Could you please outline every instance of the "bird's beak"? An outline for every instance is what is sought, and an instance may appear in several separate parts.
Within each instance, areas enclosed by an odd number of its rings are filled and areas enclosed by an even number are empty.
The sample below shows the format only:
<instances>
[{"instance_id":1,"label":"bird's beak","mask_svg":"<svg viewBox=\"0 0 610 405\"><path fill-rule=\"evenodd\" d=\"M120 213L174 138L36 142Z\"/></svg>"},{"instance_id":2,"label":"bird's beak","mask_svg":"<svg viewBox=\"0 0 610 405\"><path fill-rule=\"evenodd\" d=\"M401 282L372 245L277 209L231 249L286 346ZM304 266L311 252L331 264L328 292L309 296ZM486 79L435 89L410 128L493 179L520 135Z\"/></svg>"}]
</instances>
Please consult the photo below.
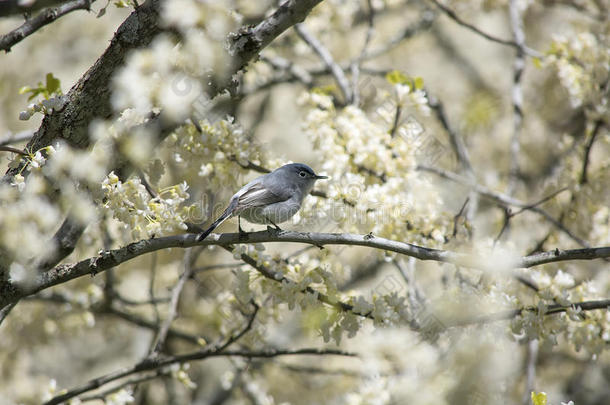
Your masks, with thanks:
<instances>
[{"instance_id":1,"label":"bird's beak","mask_svg":"<svg viewBox=\"0 0 610 405\"><path fill-rule=\"evenodd\" d=\"M316 175L313 177L316 179L328 179L328 176L324 176Z\"/></svg>"}]
</instances>

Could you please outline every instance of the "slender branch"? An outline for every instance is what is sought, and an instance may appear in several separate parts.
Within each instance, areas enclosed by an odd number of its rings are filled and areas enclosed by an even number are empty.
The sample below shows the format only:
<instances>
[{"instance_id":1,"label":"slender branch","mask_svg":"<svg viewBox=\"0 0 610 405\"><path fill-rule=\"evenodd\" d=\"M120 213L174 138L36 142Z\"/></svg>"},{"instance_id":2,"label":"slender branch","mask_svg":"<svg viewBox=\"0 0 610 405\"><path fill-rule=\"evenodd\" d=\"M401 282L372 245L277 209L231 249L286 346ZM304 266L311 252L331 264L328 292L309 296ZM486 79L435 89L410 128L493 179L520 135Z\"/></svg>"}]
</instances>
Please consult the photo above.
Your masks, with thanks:
<instances>
[{"instance_id":1,"label":"slender branch","mask_svg":"<svg viewBox=\"0 0 610 405\"><path fill-rule=\"evenodd\" d=\"M17 303L17 301L14 302L9 304L0 309L0 326L7 317L11 311L15 306Z\"/></svg>"},{"instance_id":2,"label":"slender branch","mask_svg":"<svg viewBox=\"0 0 610 405\"><path fill-rule=\"evenodd\" d=\"M600 119L595 122L592 130L589 136L585 147L581 174L579 182L581 185L587 183L588 179L588 172L587 174L590 158L590 152L598 134L599 134L600 130L603 125L603 121Z\"/></svg>"},{"instance_id":3,"label":"slender branch","mask_svg":"<svg viewBox=\"0 0 610 405\"><path fill-rule=\"evenodd\" d=\"M151 347L151 351L149 352L149 356L154 356L159 353L162 349L173 321L177 315L177 309L180 295L186 282L192 275L192 268L191 249L186 249L184 256L184 271L180 276L178 281L172 290L171 298L168 315L161 325L154 343Z\"/></svg>"},{"instance_id":4,"label":"slender branch","mask_svg":"<svg viewBox=\"0 0 610 405\"><path fill-rule=\"evenodd\" d=\"M34 1L12 0L0 0L0 17L5 17L13 15L21 15L35 12L36 11L59 4L67 2L67 0L38 0Z\"/></svg>"},{"instance_id":5,"label":"slender branch","mask_svg":"<svg viewBox=\"0 0 610 405\"><path fill-rule=\"evenodd\" d=\"M0 49L8 53L13 46L25 38L39 30L41 28L53 22L59 18L71 12L78 10L90 10L90 4L96 0L73 0L54 7L50 7L43 10L36 16L25 21L21 26L10 32L4 35L0 36Z\"/></svg>"},{"instance_id":6,"label":"slender branch","mask_svg":"<svg viewBox=\"0 0 610 405\"><path fill-rule=\"evenodd\" d=\"M437 118L447 133L453 150L460 165L466 172L470 178L473 176L473 170L468 152L461 136L450 124L443 105L439 99L428 92L429 98L429 105L435 113Z\"/></svg>"},{"instance_id":7,"label":"slender branch","mask_svg":"<svg viewBox=\"0 0 610 405\"><path fill-rule=\"evenodd\" d=\"M326 47L323 46L309 31L303 24L297 24L293 27L303 41L307 43L312 49L322 60L326 66L331 72L335 79L344 97L346 105L352 103L353 95L348 80L344 73L343 69L334 61L332 56Z\"/></svg>"},{"instance_id":8,"label":"slender branch","mask_svg":"<svg viewBox=\"0 0 610 405\"><path fill-rule=\"evenodd\" d=\"M289 242L310 244L315 246L334 245L362 246L391 251L424 260L447 262L466 267L485 269L532 267L548 263L572 260L589 260L610 257L610 246L583 249L561 250L557 249L515 259L512 263L506 262L498 263L489 257L472 255L464 253L428 248L375 236L370 234L366 235L331 233L304 233L272 230L248 233L245 237L237 233L213 234L199 243L195 234L187 234L149 239L135 242L121 248L102 252L98 255L75 263L59 265L43 274L39 274L27 285L12 285L8 292L0 297L0 309L23 297L76 278L101 272L144 254L168 248L185 248L199 245L206 246L218 245L225 246L242 243L251 244L273 242Z\"/></svg>"},{"instance_id":9,"label":"slender branch","mask_svg":"<svg viewBox=\"0 0 610 405\"><path fill-rule=\"evenodd\" d=\"M482 37L493 42L523 50L523 52L532 57L539 57L543 55L537 51L521 45L514 41L510 40L501 39L491 35L481 30L475 26L462 20L454 11L437 0L429 0L433 3L444 13L458 24L472 31Z\"/></svg>"},{"instance_id":10,"label":"slender branch","mask_svg":"<svg viewBox=\"0 0 610 405\"><path fill-rule=\"evenodd\" d=\"M88 309L97 315L108 316L114 316L131 324L153 331L158 331L158 324L139 316L122 310L113 306L101 306L94 305ZM49 294L47 293L34 295L26 299L31 300L36 300L60 304L69 304L79 308L81 304L58 292L54 292ZM202 338L207 341L205 336L201 337L195 336L182 331L170 328L168 332L168 337L174 339L179 339L186 342L198 345Z\"/></svg>"},{"instance_id":11,"label":"slender branch","mask_svg":"<svg viewBox=\"0 0 610 405\"><path fill-rule=\"evenodd\" d=\"M590 248L590 244L576 235L562 224L561 221L556 220L553 216L543 209L537 206L531 206L532 204L526 203L502 193L493 191L481 185L463 177L455 173L438 168L424 165L418 165L416 170L433 173L441 177L469 187L477 193L486 198L504 207L509 206L513 206L521 208L525 208L542 216L553 225L564 233L581 246Z\"/></svg>"},{"instance_id":12,"label":"slender branch","mask_svg":"<svg viewBox=\"0 0 610 405\"><path fill-rule=\"evenodd\" d=\"M436 18L437 14L430 10L424 10L420 18L416 22L405 27L400 33L390 40L384 45L367 51L361 58L363 61L373 59L394 49L403 41L411 38L423 31L429 29Z\"/></svg>"},{"instance_id":13,"label":"slender branch","mask_svg":"<svg viewBox=\"0 0 610 405\"><path fill-rule=\"evenodd\" d=\"M360 67L372 38L375 31L374 24L375 11L371 0L367 0L368 14L368 19L367 17L368 24L365 39L359 56L350 64L352 87L352 104L359 105L359 83Z\"/></svg>"},{"instance_id":14,"label":"slender branch","mask_svg":"<svg viewBox=\"0 0 610 405\"><path fill-rule=\"evenodd\" d=\"M525 41L525 36L522 17L517 0L510 0L509 9L510 21L515 43L519 45L516 49L516 55L513 64L512 107L513 105L513 132L510 145L510 167L507 192L511 196L514 192L519 178L520 168L519 164L520 146L520 141L523 123L523 93L521 84L521 80L525 65L524 45Z\"/></svg>"},{"instance_id":15,"label":"slender branch","mask_svg":"<svg viewBox=\"0 0 610 405\"><path fill-rule=\"evenodd\" d=\"M528 307L507 310L489 314L464 319L460 319L445 323L445 326L450 327L457 327L477 324L481 324L512 319L518 316L524 311L528 311L537 313L541 310L536 306ZM603 309L607 310L610 306L610 299L604 299L602 300L577 302L566 305L554 304L547 307L544 312L545 315L561 313L565 312L570 309L575 309L579 308L584 311L587 311Z\"/></svg>"},{"instance_id":16,"label":"slender branch","mask_svg":"<svg viewBox=\"0 0 610 405\"><path fill-rule=\"evenodd\" d=\"M356 315L371 319L371 314L362 314L353 312L353 306L347 303L340 301L333 301L326 295L308 286L301 292L315 295L319 301L337 309L341 311L352 312ZM286 282L294 284L294 282L278 272L274 272L265 266L258 264L257 260L242 252L241 259L255 269L265 277L276 282L282 283ZM224 248L230 252L232 252L232 248L226 247Z\"/></svg>"},{"instance_id":17,"label":"slender branch","mask_svg":"<svg viewBox=\"0 0 610 405\"><path fill-rule=\"evenodd\" d=\"M157 369L154 373L141 376L130 379L123 382L104 391L94 395L85 396L80 398L80 402L85 402L97 400L101 400L106 403L105 399L109 395L122 389L129 386L136 386L141 383L155 379L163 376L172 375L172 369Z\"/></svg>"},{"instance_id":18,"label":"slender branch","mask_svg":"<svg viewBox=\"0 0 610 405\"><path fill-rule=\"evenodd\" d=\"M270 349L258 351L234 350L218 351L215 348L166 358L141 362L131 367L119 370L94 379L83 385L72 389L47 401L42 405L55 405L64 402L81 394L98 388L106 384L140 372L155 370L174 364L187 362L215 357L229 357L233 356L247 358L251 359L256 358L272 358L282 356L307 355L313 355L320 356L333 355L349 357L357 357L355 353L334 349L328 349L308 348L292 350L276 349Z\"/></svg>"},{"instance_id":19,"label":"slender branch","mask_svg":"<svg viewBox=\"0 0 610 405\"><path fill-rule=\"evenodd\" d=\"M529 405L531 402L531 392L534 391L535 385L536 369L536 365L538 358L539 341L535 339L528 342L527 347L526 377L525 386L524 392L522 398L522 405Z\"/></svg>"},{"instance_id":20,"label":"slender branch","mask_svg":"<svg viewBox=\"0 0 610 405\"><path fill-rule=\"evenodd\" d=\"M260 60L271 65L274 69L283 71L287 71L290 75L290 77L297 80L307 87L313 87L313 82L312 75L305 69L296 64L292 61L278 56L271 57L266 55L261 55Z\"/></svg>"},{"instance_id":21,"label":"slender branch","mask_svg":"<svg viewBox=\"0 0 610 405\"><path fill-rule=\"evenodd\" d=\"M29 154L19 149L13 147L2 145L0 145L0 151L4 151L18 154L24 156L29 156Z\"/></svg>"}]
</instances>

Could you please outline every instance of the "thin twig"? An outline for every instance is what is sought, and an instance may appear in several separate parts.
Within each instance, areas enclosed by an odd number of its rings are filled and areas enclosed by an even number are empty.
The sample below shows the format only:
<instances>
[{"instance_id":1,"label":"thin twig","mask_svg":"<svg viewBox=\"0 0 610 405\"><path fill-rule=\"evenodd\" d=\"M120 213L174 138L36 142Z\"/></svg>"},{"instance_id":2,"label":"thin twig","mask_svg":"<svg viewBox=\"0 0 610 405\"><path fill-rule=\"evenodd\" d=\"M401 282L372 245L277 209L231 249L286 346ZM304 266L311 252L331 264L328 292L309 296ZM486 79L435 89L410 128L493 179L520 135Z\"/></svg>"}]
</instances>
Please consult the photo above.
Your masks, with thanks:
<instances>
[{"instance_id":1,"label":"thin twig","mask_svg":"<svg viewBox=\"0 0 610 405\"><path fill-rule=\"evenodd\" d=\"M158 323L150 321L137 315L129 313L115 307L100 306L94 305L88 309L95 314L106 316L114 316L131 324L156 332L158 329ZM50 293L46 291L43 293L34 295L24 298L28 300L36 300L60 304L69 304L73 306L80 307L82 304L71 299L67 296L61 293L57 292ZM193 335L171 328L168 333L169 338L176 338L195 345L199 345L200 337Z\"/></svg>"},{"instance_id":2,"label":"thin twig","mask_svg":"<svg viewBox=\"0 0 610 405\"><path fill-rule=\"evenodd\" d=\"M375 30L374 25L375 10L372 4L372 0L367 0L368 14L368 24L364 43L358 57L350 64L350 68L352 76L352 104L359 105L359 82L360 66L363 60Z\"/></svg>"},{"instance_id":3,"label":"thin twig","mask_svg":"<svg viewBox=\"0 0 610 405\"><path fill-rule=\"evenodd\" d=\"M524 392L522 398L522 405L531 405L531 394L534 390L535 386L536 369L536 365L538 358L538 354L539 342L536 338L527 343L526 370L526 376L525 387Z\"/></svg>"},{"instance_id":4,"label":"thin twig","mask_svg":"<svg viewBox=\"0 0 610 405\"><path fill-rule=\"evenodd\" d=\"M16 305L19 302L17 301L14 302L4 307L5 308L0 309L0 326L3 322L7 317L11 311Z\"/></svg>"},{"instance_id":5,"label":"thin twig","mask_svg":"<svg viewBox=\"0 0 610 405\"><path fill-rule=\"evenodd\" d=\"M53 22L59 18L71 12L78 10L90 10L90 4L96 0L73 0L57 6L44 9L39 14L32 18L26 20L21 26L10 32L0 37L0 50L3 50L8 53L13 46L28 36L32 34L41 28Z\"/></svg>"},{"instance_id":6,"label":"thin twig","mask_svg":"<svg viewBox=\"0 0 610 405\"><path fill-rule=\"evenodd\" d=\"M507 195L513 195L519 179L520 169L519 161L520 149L520 141L523 124L523 93L521 84L521 80L525 65L525 57L524 53L525 35L523 27L523 21L517 0L510 0L509 8L510 22L513 34L514 40L517 45L515 59L513 64L512 104L513 110L513 132L510 145L510 166L507 190Z\"/></svg>"},{"instance_id":7,"label":"thin twig","mask_svg":"<svg viewBox=\"0 0 610 405\"><path fill-rule=\"evenodd\" d=\"M603 125L603 121L600 119L595 122L593 128L589 136L585 147L581 175L579 181L580 185L587 183L588 179L588 167L590 159L590 153L593 145L600 130Z\"/></svg>"},{"instance_id":8,"label":"thin twig","mask_svg":"<svg viewBox=\"0 0 610 405\"><path fill-rule=\"evenodd\" d=\"M523 311L527 311L535 313L539 313L540 309L536 306L527 307L507 310L494 313L464 319L460 319L444 322L446 327L458 327L476 324L481 324L512 319L520 315ZM587 311L603 309L606 310L610 307L610 299L579 302L575 302L568 305L553 304L548 306L544 311L544 315L548 315L562 313L567 311L570 309L579 309L583 311Z\"/></svg>"},{"instance_id":9,"label":"thin twig","mask_svg":"<svg viewBox=\"0 0 610 405\"><path fill-rule=\"evenodd\" d=\"M295 284L294 282L286 277L282 274L274 271L263 265L258 263L257 260L242 252L241 259L255 269L265 277L275 282L284 283ZM367 318L372 318L370 314L362 314L353 312L353 306L345 302L332 300L326 295L307 286L300 292L311 294L317 297L317 300L341 311L350 312L354 313L355 315ZM227 251L232 252L232 248L228 246L223 246Z\"/></svg>"},{"instance_id":10,"label":"thin twig","mask_svg":"<svg viewBox=\"0 0 610 405\"><path fill-rule=\"evenodd\" d=\"M466 147L461 136L450 124L443 105L439 99L427 91L429 99L429 105L434 112L437 118L447 133L457 160L462 168L469 177L473 177L474 174L469 155Z\"/></svg>"},{"instance_id":11,"label":"thin twig","mask_svg":"<svg viewBox=\"0 0 610 405\"><path fill-rule=\"evenodd\" d=\"M303 24L297 24L293 27L297 33L305 43L307 43L320 58L331 72L335 79L344 97L346 104L352 104L353 96L348 80L343 70L334 60L328 49L321 44L309 31Z\"/></svg>"},{"instance_id":12,"label":"thin twig","mask_svg":"<svg viewBox=\"0 0 610 405\"><path fill-rule=\"evenodd\" d=\"M151 345L151 349L148 356L156 356L162 349L168 334L171 324L176 317L178 311L177 309L180 295L186 282L190 277L192 273L192 262L191 249L186 249L184 256L184 271L172 291L168 315L161 325L154 343Z\"/></svg>"},{"instance_id":13,"label":"thin twig","mask_svg":"<svg viewBox=\"0 0 610 405\"><path fill-rule=\"evenodd\" d=\"M157 369L153 374L149 374L130 379L127 380L113 387L94 395L85 396L80 398L80 402L85 402L97 400L101 400L105 402L106 397L113 393L118 391L126 387L131 386L135 386L143 382L149 381L160 377L170 375L172 374L172 370L168 369Z\"/></svg>"},{"instance_id":14,"label":"thin twig","mask_svg":"<svg viewBox=\"0 0 610 405\"><path fill-rule=\"evenodd\" d=\"M29 154L24 151L21 150L13 147L2 145L0 145L0 151L4 151L18 154L24 156L29 156Z\"/></svg>"},{"instance_id":15,"label":"thin twig","mask_svg":"<svg viewBox=\"0 0 610 405\"><path fill-rule=\"evenodd\" d=\"M483 186L461 176L455 173L438 168L424 165L418 165L417 170L433 173L441 177L463 185L470 188L482 196L491 200L504 207L509 206L513 206L521 208L528 207L529 210L540 215L557 228L563 232L578 244L584 247L590 247L590 244L576 235L559 221L546 211L537 206L529 207L531 205L504 194L490 190Z\"/></svg>"},{"instance_id":16,"label":"thin twig","mask_svg":"<svg viewBox=\"0 0 610 405\"><path fill-rule=\"evenodd\" d=\"M427 9L423 11L421 17L414 23L407 26L396 36L388 41L385 45L369 50L362 56L362 60L370 60L388 52L395 48L402 43L402 41L409 39L421 32L429 29L437 16L437 13Z\"/></svg>"},{"instance_id":17,"label":"thin twig","mask_svg":"<svg viewBox=\"0 0 610 405\"><path fill-rule=\"evenodd\" d=\"M521 48L519 44L514 41L510 40L501 39L493 36L481 30L475 26L462 20L452 9L439 2L438 0L429 0L433 3L450 18L460 25L470 30L484 38L491 41L504 45L513 47L517 49ZM528 55L534 57L539 57L543 55L539 52L525 46L522 47L524 52Z\"/></svg>"}]
</instances>

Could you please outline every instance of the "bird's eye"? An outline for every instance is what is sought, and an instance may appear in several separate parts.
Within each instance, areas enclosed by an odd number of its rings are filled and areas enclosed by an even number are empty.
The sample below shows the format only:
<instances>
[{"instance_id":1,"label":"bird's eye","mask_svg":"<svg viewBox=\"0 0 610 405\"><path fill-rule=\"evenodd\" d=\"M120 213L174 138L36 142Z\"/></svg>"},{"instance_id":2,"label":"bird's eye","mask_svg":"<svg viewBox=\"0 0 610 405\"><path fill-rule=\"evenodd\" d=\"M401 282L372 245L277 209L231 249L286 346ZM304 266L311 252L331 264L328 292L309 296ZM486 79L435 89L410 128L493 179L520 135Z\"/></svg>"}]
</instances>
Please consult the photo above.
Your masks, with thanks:
<instances>
[{"instance_id":1,"label":"bird's eye","mask_svg":"<svg viewBox=\"0 0 610 405\"><path fill-rule=\"evenodd\" d=\"M299 174L300 177L305 178L307 175L308 174L304 171L300 171Z\"/></svg>"}]
</instances>

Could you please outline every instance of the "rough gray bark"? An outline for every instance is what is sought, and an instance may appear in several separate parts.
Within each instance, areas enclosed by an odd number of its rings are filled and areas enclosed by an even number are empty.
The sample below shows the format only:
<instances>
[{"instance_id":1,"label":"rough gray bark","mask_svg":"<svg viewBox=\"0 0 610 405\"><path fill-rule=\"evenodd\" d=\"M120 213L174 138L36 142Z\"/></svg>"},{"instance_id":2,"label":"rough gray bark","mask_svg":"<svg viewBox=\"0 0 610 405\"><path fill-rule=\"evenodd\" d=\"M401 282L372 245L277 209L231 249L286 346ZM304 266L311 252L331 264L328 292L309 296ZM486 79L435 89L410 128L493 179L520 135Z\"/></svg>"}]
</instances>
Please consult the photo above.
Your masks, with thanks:
<instances>
[{"instance_id":1,"label":"rough gray bark","mask_svg":"<svg viewBox=\"0 0 610 405\"><path fill-rule=\"evenodd\" d=\"M0 296L0 309L23 297L82 276L101 272L147 253L169 248L182 248L217 245L225 247L240 243L253 244L257 243L280 242L304 243L316 246L334 245L361 246L390 251L423 260L451 263L470 268L495 270L502 269L527 268L554 262L574 260L590 260L610 257L610 246L582 249L563 250L557 249L521 257L515 257L513 262L497 263L493 258L446 250L428 248L404 242L386 239L372 235L366 235L331 233L303 233L287 231L276 232L270 231L248 233L244 238L237 233L215 234L198 243L196 234L187 234L149 239L135 242L121 248L102 252L100 255L74 263L60 265L36 277L32 282L18 290L14 286L11 293Z\"/></svg>"}]
</instances>

